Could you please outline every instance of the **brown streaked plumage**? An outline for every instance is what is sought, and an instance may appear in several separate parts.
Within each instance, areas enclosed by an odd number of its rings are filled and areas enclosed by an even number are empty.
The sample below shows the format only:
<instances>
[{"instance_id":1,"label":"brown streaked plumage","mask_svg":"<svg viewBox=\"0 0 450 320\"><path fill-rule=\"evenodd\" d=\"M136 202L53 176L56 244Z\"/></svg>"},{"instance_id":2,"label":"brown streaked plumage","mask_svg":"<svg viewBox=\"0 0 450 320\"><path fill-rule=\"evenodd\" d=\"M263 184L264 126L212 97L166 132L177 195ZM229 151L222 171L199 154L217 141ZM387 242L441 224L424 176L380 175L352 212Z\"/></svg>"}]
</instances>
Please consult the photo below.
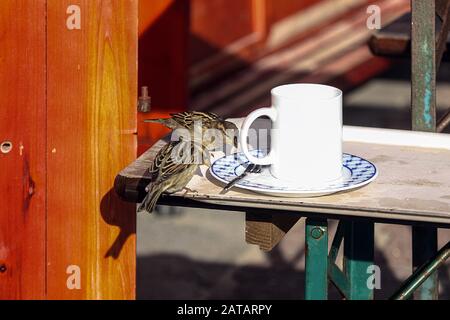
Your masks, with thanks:
<instances>
[{"instance_id":1,"label":"brown streaked plumage","mask_svg":"<svg viewBox=\"0 0 450 320\"><path fill-rule=\"evenodd\" d=\"M150 169L151 182L146 189L148 193L139 207L138 211L145 211L149 213L153 211L157 201L161 194L165 192L170 193L174 193L180 191L185 188L194 175L200 164L210 165L209 157L206 153L206 149L204 146L190 142L180 141L172 141L168 143L159 151L154 160Z\"/></svg>"},{"instance_id":2,"label":"brown streaked plumage","mask_svg":"<svg viewBox=\"0 0 450 320\"><path fill-rule=\"evenodd\" d=\"M174 130L183 128L193 132L195 123L201 122L202 131L210 129L217 129L225 136L225 143L238 147L236 134L238 133L238 129L234 123L225 120L213 113L196 111L184 111L186 112L174 113L170 113L171 118L151 119L144 120L143 122L160 123Z\"/></svg>"}]
</instances>

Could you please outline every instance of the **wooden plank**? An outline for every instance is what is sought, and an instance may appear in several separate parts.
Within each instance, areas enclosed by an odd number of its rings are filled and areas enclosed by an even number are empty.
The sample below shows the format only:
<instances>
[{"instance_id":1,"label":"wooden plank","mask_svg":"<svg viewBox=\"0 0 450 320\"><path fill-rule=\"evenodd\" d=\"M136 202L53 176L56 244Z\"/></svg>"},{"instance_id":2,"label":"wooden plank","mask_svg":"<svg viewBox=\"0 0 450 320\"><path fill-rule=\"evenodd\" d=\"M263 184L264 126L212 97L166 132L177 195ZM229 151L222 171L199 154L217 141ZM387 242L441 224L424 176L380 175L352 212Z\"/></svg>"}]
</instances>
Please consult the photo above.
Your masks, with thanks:
<instances>
[{"instance_id":1,"label":"wooden plank","mask_svg":"<svg viewBox=\"0 0 450 320\"><path fill-rule=\"evenodd\" d=\"M254 106L256 101L268 96L270 89L278 85L291 82L302 82L310 75L312 70L317 73L321 72L323 67L332 63L346 55L352 55L356 48L365 45L373 31L366 28L367 14L364 10L360 10L348 17L342 17L326 25L322 25L313 34L309 34L303 39L290 46L262 58L253 64L249 70L244 70L235 75L231 79L214 87L205 94L199 94L192 99L192 104L196 109L214 112L225 116L240 116ZM384 21L395 18L407 8L404 1L379 1ZM368 60L372 58L367 51ZM328 50L323 50L324 46Z\"/></svg>"},{"instance_id":2,"label":"wooden plank","mask_svg":"<svg viewBox=\"0 0 450 320\"><path fill-rule=\"evenodd\" d=\"M345 14L354 13L358 10L363 13L368 4L369 0L305 0L301 1L283 0L245 0L237 1L215 0L206 1L198 0L191 3L191 62L190 72L191 80L189 84L192 91L202 95L204 91L208 91L211 84L221 80L220 78L240 69L252 67L255 62L270 53L279 50L292 43L302 41L305 35L311 35L340 18ZM230 20L230 16L240 18ZM224 26L228 32L223 32Z\"/></svg>"},{"instance_id":3,"label":"wooden plank","mask_svg":"<svg viewBox=\"0 0 450 320\"><path fill-rule=\"evenodd\" d=\"M311 2L284 0L285 9L279 4L280 0L272 0L267 3L269 31L265 45L267 49L274 49L281 46L285 46L290 42L298 40L302 35L313 36L317 32L317 28L321 29L328 25L335 23L338 19L342 21L351 17L360 12L364 12L369 4L369 0L323 0ZM293 5L298 6L302 6L295 11L292 11L290 15L285 15L285 17L277 17L276 11L284 11ZM370 1L374 4L378 5L380 1ZM295 9L291 7L291 10Z\"/></svg>"},{"instance_id":4,"label":"wooden plank","mask_svg":"<svg viewBox=\"0 0 450 320\"><path fill-rule=\"evenodd\" d=\"M0 99L2 103L0 110L0 142L11 141L12 147L9 153L0 152L0 200L1 204L0 219L0 299L43 299L45 294L45 253L46 155L45 132L46 128L45 59L45 1L3 0L0 4L0 45L2 49L0 53Z\"/></svg>"},{"instance_id":5,"label":"wooden plank","mask_svg":"<svg viewBox=\"0 0 450 320\"><path fill-rule=\"evenodd\" d=\"M369 41L369 46L371 50L375 55L391 57L410 57L411 51L411 13L408 12L372 35Z\"/></svg>"},{"instance_id":6,"label":"wooden plank","mask_svg":"<svg viewBox=\"0 0 450 320\"><path fill-rule=\"evenodd\" d=\"M247 243L257 245L264 251L270 251L282 240L285 235L297 222L302 217L297 216L274 214L258 214L258 213L249 211L246 215L245 239Z\"/></svg>"},{"instance_id":7,"label":"wooden plank","mask_svg":"<svg viewBox=\"0 0 450 320\"><path fill-rule=\"evenodd\" d=\"M67 29L66 21L70 15L66 13L73 1L63 0L48 0L48 191L48 241L47 248L48 264L47 283L49 299L133 299L135 295L135 207L119 200L112 189L114 177L119 170L134 159L136 152L136 116L137 86L137 0L87 0L77 1L81 14L80 29ZM78 273L80 277L79 288L77 280Z\"/></svg>"},{"instance_id":8,"label":"wooden plank","mask_svg":"<svg viewBox=\"0 0 450 320\"><path fill-rule=\"evenodd\" d=\"M375 181L367 186L350 192L314 198L291 198L273 197L251 192L242 192L237 189L231 190L225 195L220 194L223 186L206 172L207 168L202 166L202 175L196 175L187 186L198 193L179 193L163 198L164 203L193 206L220 206L236 210L256 208L268 211L284 211L312 213L317 212L331 216L346 216L400 221L450 224L450 173L448 159L450 155L450 136L441 134L382 129L350 127L344 126L344 152L355 154L373 162L378 167L379 175ZM124 197L131 193L134 200L137 194L145 194L142 190L132 190L150 181L146 172L154 156L164 142L161 142L120 173L118 178L121 182L116 190ZM415 172L415 177L405 177L404 172ZM240 126L242 119L230 119ZM214 158L221 157L219 152ZM196 204L199 200L204 204Z\"/></svg>"}]
</instances>

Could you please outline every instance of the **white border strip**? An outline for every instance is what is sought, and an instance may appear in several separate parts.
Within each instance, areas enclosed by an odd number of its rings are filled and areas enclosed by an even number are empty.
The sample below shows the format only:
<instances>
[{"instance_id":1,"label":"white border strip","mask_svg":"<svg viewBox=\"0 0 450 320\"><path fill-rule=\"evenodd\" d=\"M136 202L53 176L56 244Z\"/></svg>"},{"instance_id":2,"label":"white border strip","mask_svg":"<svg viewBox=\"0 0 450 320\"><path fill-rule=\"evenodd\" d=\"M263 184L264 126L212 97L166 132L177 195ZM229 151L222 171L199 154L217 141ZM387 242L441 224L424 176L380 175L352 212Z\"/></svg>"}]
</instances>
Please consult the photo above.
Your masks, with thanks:
<instances>
[{"instance_id":1,"label":"white border strip","mask_svg":"<svg viewBox=\"0 0 450 320\"><path fill-rule=\"evenodd\" d=\"M344 126L343 131L343 140L346 141L377 144L413 147L432 148L445 149L450 150L450 134L437 133L421 132L405 130L387 129L350 126Z\"/></svg>"}]
</instances>

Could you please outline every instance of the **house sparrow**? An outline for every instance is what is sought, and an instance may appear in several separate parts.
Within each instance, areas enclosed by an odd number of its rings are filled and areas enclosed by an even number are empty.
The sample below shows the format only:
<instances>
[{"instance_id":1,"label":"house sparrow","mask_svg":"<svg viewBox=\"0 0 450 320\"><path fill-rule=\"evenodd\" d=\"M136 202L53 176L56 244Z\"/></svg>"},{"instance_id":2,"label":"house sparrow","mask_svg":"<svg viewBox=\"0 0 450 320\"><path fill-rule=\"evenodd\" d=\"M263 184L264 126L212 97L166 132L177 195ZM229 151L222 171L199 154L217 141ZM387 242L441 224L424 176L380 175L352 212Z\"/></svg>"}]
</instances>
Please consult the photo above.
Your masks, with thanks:
<instances>
[{"instance_id":1,"label":"house sparrow","mask_svg":"<svg viewBox=\"0 0 450 320\"><path fill-rule=\"evenodd\" d=\"M214 113L195 111L185 111L187 112L171 113L170 118L156 119L148 119L143 122L160 123L173 130L180 129L187 129L191 132L193 132L195 128L195 124L197 123L201 124L202 133L203 132L209 129L217 129L225 138L225 144L234 145L237 149L238 145L238 140L237 133L239 132L237 127L234 123L224 120ZM218 141L213 141L212 136L203 144L207 146Z\"/></svg>"},{"instance_id":2,"label":"house sparrow","mask_svg":"<svg viewBox=\"0 0 450 320\"><path fill-rule=\"evenodd\" d=\"M206 146L190 142L186 142L181 139L177 141L171 141L164 146L158 153L155 158L150 169L151 183L145 188L148 193L138 208L138 212L143 211L150 213L153 211L158 199L163 192L173 193L180 191L185 188L194 175L201 164L210 165L209 157L206 153Z\"/></svg>"}]
</instances>

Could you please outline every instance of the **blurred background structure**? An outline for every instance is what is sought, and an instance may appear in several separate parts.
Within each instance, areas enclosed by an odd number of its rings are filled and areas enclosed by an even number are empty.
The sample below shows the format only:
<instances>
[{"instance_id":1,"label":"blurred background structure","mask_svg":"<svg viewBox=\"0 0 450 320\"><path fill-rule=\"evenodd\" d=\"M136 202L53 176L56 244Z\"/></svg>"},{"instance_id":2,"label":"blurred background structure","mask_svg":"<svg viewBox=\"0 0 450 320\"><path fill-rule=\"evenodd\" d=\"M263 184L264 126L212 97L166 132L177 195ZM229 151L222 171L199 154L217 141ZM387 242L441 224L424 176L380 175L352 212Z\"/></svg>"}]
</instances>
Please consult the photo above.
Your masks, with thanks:
<instances>
[{"instance_id":1,"label":"blurred background structure","mask_svg":"<svg viewBox=\"0 0 450 320\"><path fill-rule=\"evenodd\" d=\"M410 0L234 0L140 0L140 14L139 85L148 85L152 99L152 112L138 115L139 151L143 152L165 132L159 127L143 125L141 119L187 109L211 111L226 117L242 116L259 107L270 105L270 89L280 84L295 82L309 82L330 84L344 90L344 124L349 125L405 129L411 129L410 60L379 58L370 53L367 43L374 31L367 28L368 5L377 5L381 11L381 24L385 25L410 10ZM275 249L268 253L261 252L259 248L245 244L243 214L216 211L213 215L201 210L160 207L158 213L151 216L138 215L138 228L137 297L142 299L153 298L167 299L242 298L303 298L304 267L303 220L299 222ZM382 274L382 289L375 291L375 298L387 298L411 274L411 240L409 227L378 224L376 228L376 263L380 266ZM438 118L445 111L450 100L450 71L448 63L443 63L438 77L437 98ZM450 299L450 274L447 268L442 268L440 275L441 299ZM438 237L441 245L450 240L450 232L442 229ZM335 291L330 297L339 298Z\"/></svg>"},{"instance_id":2,"label":"blurred background structure","mask_svg":"<svg viewBox=\"0 0 450 320\"><path fill-rule=\"evenodd\" d=\"M224 117L238 117L269 104L270 89L283 83L306 82L330 84L344 90L344 124L349 125L411 129L411 61L407 59L374 56L368 46L374 34L372 16L378 13L383 27L410 10L410 0L82 0L75 4L70 0L0 0L0 182L0 299L134 299L136 283L138 298L194 299L217 298L304 298L304 221L300 220L291 232L269 254L245 243L245 222L241 213L187 209L160 206L155 214L137 216L137 242L135 204L123 202L113 188L117 173L169 131L159 125L144 124L143 119L165 116L170 112L189 110L213 111ZM411 272L411 229L407 227L376 224L376 262L382 270L382 288L374 293L376 298L387 298ZM441 117L450 99L449 55L445 53L437 84L437 118ZM424 17L431 32L435 10L440 18L450 12L450 0L415 0L413 4L426 7L418 16ZM429 83L415 101L433 100L434 65L427 63L428 77L421 77L421 69L413 79ZM449 263L440 270L440 298L450 299ZM151 109L145 110L136 106L138 88L145 85L151 98ZM434 105L418 103L425 115L434 118ZM413 49L424 43L431 47L435 39L427 33L427 41L413 41ZM450 240L449 230L439 230L440 245ZM440 30L450 30L450 19L437 19ZM447 33L441 32L438 43L443 50ZM434 51L429 56L412 51L429 63ZM408 40L403 50L409 55ZM337 223L330 221L332 233ZM138 255L136 280L136 245ZM330 297L339 298L334 290Z\"/></svg>"}]
</instances>

